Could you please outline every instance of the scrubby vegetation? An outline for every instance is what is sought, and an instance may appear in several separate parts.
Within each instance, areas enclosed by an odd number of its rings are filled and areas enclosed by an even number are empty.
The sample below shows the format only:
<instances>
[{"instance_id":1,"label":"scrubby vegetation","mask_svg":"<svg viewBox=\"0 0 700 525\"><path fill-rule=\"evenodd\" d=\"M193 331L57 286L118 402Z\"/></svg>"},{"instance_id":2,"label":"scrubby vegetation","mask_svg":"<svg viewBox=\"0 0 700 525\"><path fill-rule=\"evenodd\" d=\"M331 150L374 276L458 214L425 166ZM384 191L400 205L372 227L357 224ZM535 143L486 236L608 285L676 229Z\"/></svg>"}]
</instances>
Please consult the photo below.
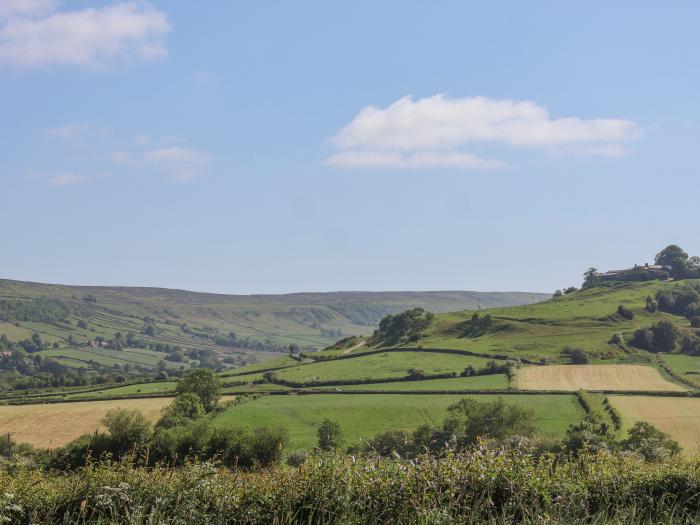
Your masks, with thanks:
<instances>
[{"instance_id":1,"label":"scrubby vegetation","mask_svg":"<svg viewBox=\"0 0 700 525\"><path fill-rule=\"evenodd\" d=\"M363 454L352 456L336 453L295 454L292 466L281 465L248 473L211 463L188 462L178 469L166 465L140 466L139 461L127 458L119 463L93 463L67 474L48 473L16 461L0 465L0 518L11 523L231 523L251 524L286 523L490 523L494 524L647 523L694 523L700 516L697 494L700 488L698 463L674 456L647 460L641 455L581 449L577 456L541 451L521 439L498 446L479 443L462 451L446 450L439 454L421 454L410 460L398 459L392 446L384 448L391 459ZM649 441L649 431L640 427L629 440L642 443Z\"/></svg>"}]
</instances>

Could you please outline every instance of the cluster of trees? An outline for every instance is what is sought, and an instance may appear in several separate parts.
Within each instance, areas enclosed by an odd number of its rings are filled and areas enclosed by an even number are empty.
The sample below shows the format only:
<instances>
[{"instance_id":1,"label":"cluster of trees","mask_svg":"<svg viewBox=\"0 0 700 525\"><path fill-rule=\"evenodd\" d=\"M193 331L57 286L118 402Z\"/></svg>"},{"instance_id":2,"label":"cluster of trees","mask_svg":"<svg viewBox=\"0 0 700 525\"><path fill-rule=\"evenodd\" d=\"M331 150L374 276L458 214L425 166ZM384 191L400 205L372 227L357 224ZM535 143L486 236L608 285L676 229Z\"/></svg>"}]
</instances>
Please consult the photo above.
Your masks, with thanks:
<instances>
[{"instance_id":1,"label":"cluster of trees","mask_svg":"<svg viewBox=\"0 0 700 525\"><path fill-rule=\"evenodd\" d=\"M568 358L571 364L588 364L590 360L588 353L584 349L576 347L569 346L565 346L561 351L561 355L566 358Z\"/></svg>"},{"instance_id":2,"label":"cluster of trees","mask_svg":"<svg viewBox=\"0 0 700 525\"><path fill-rule=\"evenodd\" d=\"M656 255L655 260L655 264L669 267L671 276L677 279L685 279L700 278L700 257L696 256L690 256L680 247L676 245L669 245Z\"/></svg>"},{"instance_id":3,"label":"cluster of trees","mask_svg":"<svg viewBox=\"0 0 700 525\"><path fill-rule=\"evenodd\" d=\"M398 314L390 314L386 316L380 321L378 329L374 331L371 340L371 344L376 344L391 345L399 343L416 341L420 338L421 332L428 328L434 319L434 314L421 308L413 308Z\"/></svg>"},{"instance_id":4,"label":"cluster of trees","mask_svg":"<svg viewBox=\"0 0 700 525\"><path fill-rule=\"evenodd\" d=\"M478 337L488 332L492 328L494 323L492 317L488 314L482 317L478 312L474 312L471 319L461 324L460 329L463 337Z\"/></svg>"},{"instance_id":5,"label":"cluster of trees","mask_svg":"<svg viewBox=\"0 0 700 525\"><path fill-rule=\"evenodd\" d=\"M494 401L481 402L470 399L464 399L448 407L448 417L438 426L422 425L413 432L393 430L377 434L355 450L375 453L385 457L413 458L426 452L438 454L447 449L460 451L472 447L480 441L484 441L502 445L510 443L529 448L534 452L568 452L576 455L583 450L596 451L620 451L639 455L648 461L659 461L678 454L680 450L679 444L647 422L639 422L631 427L625 440L616 442L610 428L590 418L569 427L566 438L561 442L537 438L537 431L532 410L508 404L500 398Z\"/></svg>"},{"instance_id":6,"label":"cluster of trees","mask_svg":"<svg viewBox=\"0 0 700 525\"><path fill-rule=\"evenodd\" d=\"M696 317L700 317L700 283L686 283L685 285L657 292L655 300L647 300L648 309L655 306L659 310L677 315L681 315L691 320Z\"/></svg>"},{"instance_id":7,"label":"cluster of trees","mask_svg":"<svg viewBox=\"0 0 700 525\"><path fill-rule=\"evenodd\" d=\"M617 313L622 317L627 320L633 320L635 316L633 311L629 308L622 304L620 304L617 309Z\"/></svg>"},{"instance_id":8,"label":"cluster of trees","mask_svg":"<svg viewBox=\"0 0 700 525\"><path fill-rule=\"evenodd\" d=\"M557 298L566 295L568 295L577 291L579 290L575 286L571 286L562 290L558 289L554 292L553 297Z\"/></svg>"},{"instance_id":9,"label":"cluster of trees","mask_svg":"<svg viewBox=\"0 0 700 525\"><path fill-rule=\"evenodd\" d=\"M633 268L628 271L624 272L624 280L629 281L644 281L652 279L673 277L675 279L695 279L700 278L700 257L696 256L690 256L680 247L676 245L669 245L658 253L655 257L654 262L657 265L666 267L666 270L660 271L656 270L652 272L650 269L642 266ZM584 274L584 281L582 285L583 289L591 288L600 284L601 280L600 274L596 268L591 267ZM561 291L558 290L554 295L562 295Z\"/></svg>"},{"instance_id":10,"label":"cluster of trees","mask_svg":"<svg viewBox=\"0 0 700 525\"><path fill-rule=\"evenodd\" d=\"M119 459L128 456L152 465L162 462L172 465L181 465L188 459L210 460L216 459L226 466L246 468L269 465L279 460L288 440L288 432L282 428L259 428L252 430L244 428L222 428L212 425L212 417L222 409L219 405L221 384L219 378L208 369L197 369L187 373L178 381L177 390L178 394L173 403L164 409L155 426L138 410L115 409L107 413L104 422L107 432L83 436L63 447L47 453L39 459L49 468L65 470L83 466L86 462L106 458Z\"/></svg>"},{"instance_id":11,"label":"cluster of trees","mask_svg":"<svg viewBox=\"0 0 700 525\"><path fill-rule=\"evenodd\" d=\"M657 353L662 352L669 353L675 350L680 336L678 329L670 321L660 321L649 327L636 330L630 344L638 348Z\"/></svg>"},{"instance_id":12,"label":"cluster of trees","mask_svg":"<svg viewBox=\"0 0 700 525\"><path fill-rule=\"evenodd\" d=\"M227 334L223 334L213 327L206 327L202 330L189 327L183 323L180 327L182 331L199 338L212 342L216 345L231 348L236 348L247 349L270 352L285 352L285 346L275 343L269 339L262 341L246 337L242 337L231 331Z\"/></svg>"},{"instance_id":13,"label":"cluster of trees","mask_svg":"<svg viewBox=\"0 0 700 525\"><path fill-rule=\"evenodd\" d=\"M472 365L468 365L460 374L461 377L467 377L484 375L505 374L510 378L514 376L516 369L520 367L521 363L519 361L508 359L510 360L503 361L489 360L484 367L477 369Z\"/></svg>"}]
</instances>

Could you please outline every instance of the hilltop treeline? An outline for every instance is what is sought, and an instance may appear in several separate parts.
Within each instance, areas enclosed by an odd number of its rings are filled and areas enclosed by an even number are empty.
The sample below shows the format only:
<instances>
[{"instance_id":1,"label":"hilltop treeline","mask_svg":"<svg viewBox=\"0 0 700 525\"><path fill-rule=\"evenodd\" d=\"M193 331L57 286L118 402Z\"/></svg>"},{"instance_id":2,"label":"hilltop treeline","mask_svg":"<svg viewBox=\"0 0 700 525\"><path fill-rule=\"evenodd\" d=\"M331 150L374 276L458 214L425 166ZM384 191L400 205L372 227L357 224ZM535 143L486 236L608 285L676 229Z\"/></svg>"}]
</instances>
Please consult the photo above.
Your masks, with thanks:
<instances>
[{"instance_id":1,"label":"hilltop treeline","mask_svg":"<svg viewBox=\"0 0 700 525\"><path fill-rule=\"evenodd\" d=\"M680 247L676 245L669 245L658 253L654 259L655 268L648 265L636 265L632 268L625 270L610 272L602 275L597 268L591 267L584 274L583 289L591 288L600 285L605 281L610 282L619 281L623 282L638 281L665 280L670 278L677 279L700 279L700 256L691 256ZM558 297L576 291L576 287L569 287L564 292L557 290L554 295Z\"/></svg>"}]
</instances>

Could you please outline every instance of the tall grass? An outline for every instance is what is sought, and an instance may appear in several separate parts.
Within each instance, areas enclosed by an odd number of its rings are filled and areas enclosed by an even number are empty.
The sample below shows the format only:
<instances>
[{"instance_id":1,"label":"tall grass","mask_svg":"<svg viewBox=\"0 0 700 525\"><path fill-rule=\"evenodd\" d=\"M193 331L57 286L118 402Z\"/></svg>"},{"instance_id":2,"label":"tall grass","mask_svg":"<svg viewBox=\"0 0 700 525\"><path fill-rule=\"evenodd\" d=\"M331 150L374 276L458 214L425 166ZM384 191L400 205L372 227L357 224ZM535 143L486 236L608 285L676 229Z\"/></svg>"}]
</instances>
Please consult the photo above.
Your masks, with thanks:
<instances>
[{"instance_id":1,"label":"tall grass","mask_svg":"<svg viewBox=\"0 0 700 525\"><path fill-rule=\"evenodd\" d=\"M330 524L400 523L411 524L492 523L564 524L577 523L694 523L700 521L700 462L678 459L650 465L632 456L584 455L575 459L548 455L537 457L515 449L478 448L466 454L448 454L441 458L426 456L415 461L357 458L331 454L314 455L299 468L280 466L257 472L233 471L195 462L178 469L164 468L144 469L125 462L93 465L69 474L48 474L34 468L6 465L0 468L0 522L35 524L58 523L110 523L149 524L153 523Z\"/></svg>"}]
</instances>

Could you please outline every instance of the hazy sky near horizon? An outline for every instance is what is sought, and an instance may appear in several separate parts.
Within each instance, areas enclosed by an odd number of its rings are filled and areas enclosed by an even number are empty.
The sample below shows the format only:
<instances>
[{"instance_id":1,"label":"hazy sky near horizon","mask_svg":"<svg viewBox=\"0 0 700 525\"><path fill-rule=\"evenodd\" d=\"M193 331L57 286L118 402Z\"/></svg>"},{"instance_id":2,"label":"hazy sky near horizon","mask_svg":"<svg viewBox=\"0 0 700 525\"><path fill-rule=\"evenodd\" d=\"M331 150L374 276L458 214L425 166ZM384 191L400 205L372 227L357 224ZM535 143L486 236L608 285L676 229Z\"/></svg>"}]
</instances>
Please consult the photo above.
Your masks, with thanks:
<instances>
[{"instance_id":1,"label":"hazy sky near horizon","mask_svg":"<svg viewBox=\"0 0 700 525\"><path fill-rule=\"evenodd\" d=\"M227 293L272 293L343 290L499 290L548 291L579 282L587 266L610 269L648 261L666 244L676 243L700 255L698 149L700 134L700 5L696 2L511 2L413 1L354 2L0 0L0 195L0 278L73 284L158 286Z\"/></svg>"}]
</instances>

